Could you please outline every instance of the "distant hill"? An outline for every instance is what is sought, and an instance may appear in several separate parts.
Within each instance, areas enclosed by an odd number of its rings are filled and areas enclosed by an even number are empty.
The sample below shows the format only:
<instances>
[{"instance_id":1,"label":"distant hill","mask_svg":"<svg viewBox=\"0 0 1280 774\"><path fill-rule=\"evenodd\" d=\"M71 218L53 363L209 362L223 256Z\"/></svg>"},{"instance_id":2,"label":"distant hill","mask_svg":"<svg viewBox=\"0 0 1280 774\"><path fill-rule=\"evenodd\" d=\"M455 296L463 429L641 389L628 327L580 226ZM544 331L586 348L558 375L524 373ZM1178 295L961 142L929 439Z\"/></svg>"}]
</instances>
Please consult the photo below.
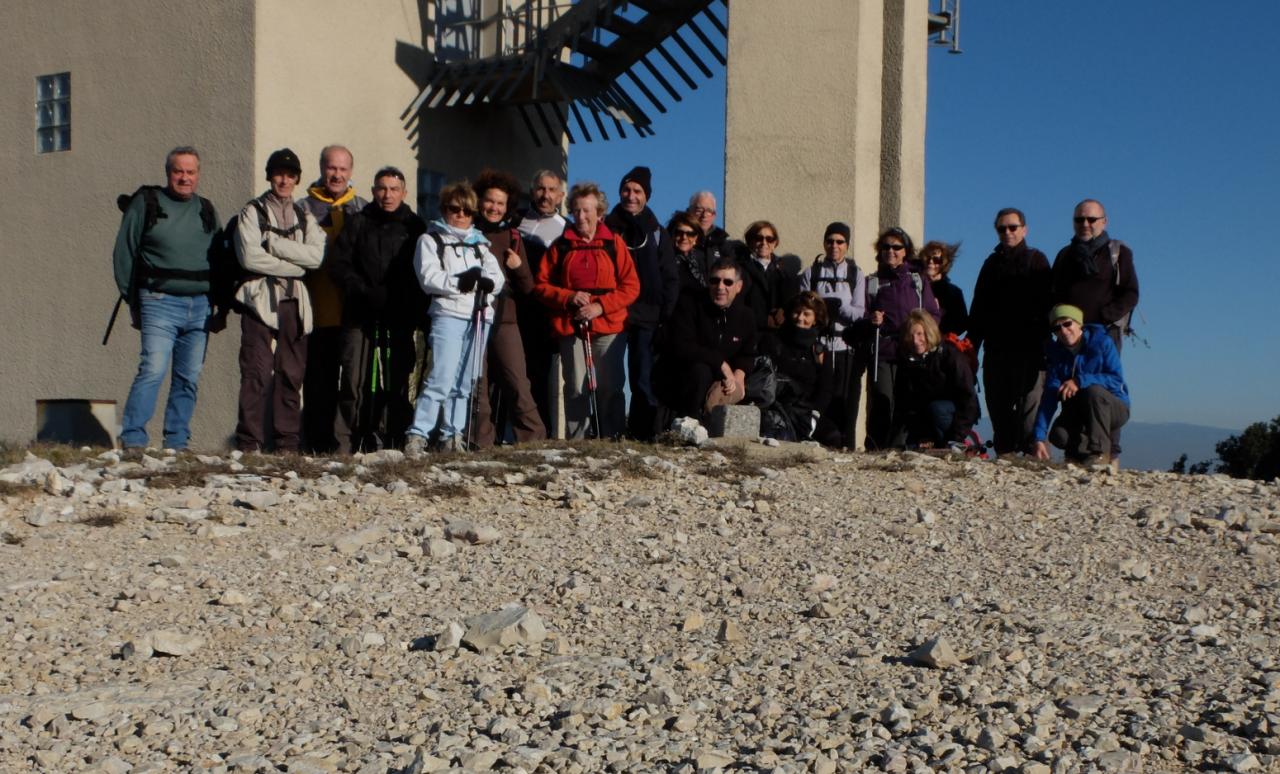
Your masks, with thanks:
<instances>
[{"instance_id":1,"label":"distant hill","mask_svg":"<svg viewBox=\"0 0 1280 774\"><path fill-rule=\"evenodd\" d=\"M1121 464L1125 469L1166 471L1184 451L1188 456L1188 465L1205 460L1217 461L1214 445L1230 436L1239 434L1243 430L1237 430L1175 422L1163 423L1129 422L1123 428ZM990 423L984 415L976 427L985 440L991 437Z\"/></svg>"},{"instance_id":2,"label":"distant hill","mask_svg":"<svg viewBox=\"0 0 1280 774\"><path fill-rule=\"evenodd\" d=\"M1131 422L1125 425L1122 434L1122 464L1124 468L1144 470L1167 470L1182 453L1188 454L1188 465L1208 459L1216 462L1215 445L1230 436L1239 434L1243 430L1222 428L1175 422L1161 423Z\"/></svg>"}]
</instances>

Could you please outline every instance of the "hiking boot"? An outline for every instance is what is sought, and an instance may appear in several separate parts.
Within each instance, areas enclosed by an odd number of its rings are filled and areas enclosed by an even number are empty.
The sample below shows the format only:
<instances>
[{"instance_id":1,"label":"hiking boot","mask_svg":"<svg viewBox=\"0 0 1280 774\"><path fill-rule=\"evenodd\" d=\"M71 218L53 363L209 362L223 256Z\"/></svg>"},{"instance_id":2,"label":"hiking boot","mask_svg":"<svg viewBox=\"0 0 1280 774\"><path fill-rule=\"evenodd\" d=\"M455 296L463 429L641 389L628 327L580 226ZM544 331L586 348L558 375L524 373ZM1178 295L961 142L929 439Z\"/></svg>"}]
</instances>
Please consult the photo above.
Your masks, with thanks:
<instances>
[{"instance_id":1,"label":"hiking boot","mask_svg":"<svg viewBox=\"0 0 1280 774\"><path fill-rule=\"evenodd\" d=\"M139 446L126 446L121 449L120 454L121 461L132 462L137 462L141 460L145 452L145 447Z\"/></svg>"},{"instance_id":2,"label":"hiking boot","mask_svg":"<svg viewBox=\"0 0 1280 774\"><path fill-rule=\"evenodd\" d=\"M427 439L421 435L413 434L408 434L403 451L407 458L414 460L420 459L426 455Z\"/></svg>"},{"instance_id":3,"label":"hiking boot","mask_svg":"<svg viewBox=\"0 0 1280 774\"><path fill-rule=\"evenodd\" d=\"M1108 454L1100 453L1087 455L1079 464L1088 469L1092 469L1096 467L1111 467L1111 460Z\"/></svg>"},{"instance_id":4,"label":"hiking boot","mask_svg":"<svg viewBox=\"0 0 1280 774\"><path fill-rule=\"evenodd\" d=\"M465 438L460 434L451 437L441 443L444 450L450 452L465 452L469 451Z\"/></svg>"}]
</instances>

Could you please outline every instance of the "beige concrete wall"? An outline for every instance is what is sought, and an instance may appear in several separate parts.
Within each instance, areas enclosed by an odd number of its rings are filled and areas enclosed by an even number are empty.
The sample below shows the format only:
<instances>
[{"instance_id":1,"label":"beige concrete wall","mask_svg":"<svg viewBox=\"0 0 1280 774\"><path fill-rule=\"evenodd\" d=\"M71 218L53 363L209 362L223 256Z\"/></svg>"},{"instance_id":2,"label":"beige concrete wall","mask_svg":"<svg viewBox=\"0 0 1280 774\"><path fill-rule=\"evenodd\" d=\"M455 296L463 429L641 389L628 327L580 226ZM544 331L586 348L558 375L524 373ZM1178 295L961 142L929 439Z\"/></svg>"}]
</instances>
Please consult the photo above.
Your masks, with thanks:
<instances>
[{"instance_id":1,"label":"beige concrete wall","mask_svg":"<svg viewBox=\"0 0 1280 774\"><path fill-rule=\"evenodd\" d=\"M731 233L739 236L751 221L767 217L779 227L783 252L798 253L806 267L822 249L821 238L825 224L838 219L853 225L853 256L861 262L873 259L865 245L874 239L879 217L881 149L881 109L883 17L881 0L806 0L803 14L790 4L759 0L736 0L729 6L729 63L727 74L724 222Z\"/></svg>"},{"instance_id":2,"label":"beige concrete wall","mask_svg":"<svg viewBox=\"0 0 1280 774\"><path fill-rule=\"evenodd\" d=\"M76 0L11 0L5 4L4 43L0 48L0 104L0 176L11 188L0 200L0 273L0 330L5 331L0 379L0 439L26 441L34 435L36 398L117 399L121 412L137 363L138 333L119 322L107 348L99 344L115 295L110 256L120 216L114 198L144 183L162 183L164 154L175 145L194 144L203 156L200 192L213 200L224 218L250 191L244 174L258 164L252 157L253 16L249 0L196 3L174 0L87 3ZM195 445L222 445L235 426L238 334L233 331L212 338L193 427ZM71 151L39 155L34 152L34 78L64 71L71 72ZM164 392L150 434L158 444Z\"/></svg>"},{"instance_id":3,"label":"beige concrete wall","mask_svg":"<svg viewBox=\"0 0 1280 774\"><path fill-rule=\"evenodd\" d=\"M782 253L796 253L807 267L821 250L824 225L837 219L852 226L851 255L865 273L876 270L873 243L882 228L900 224L919 244L923 235L927 20L927 4L918 0L804 0L803 4L768 0L734 0L729 7L729 59L727 78L724 221L731 234L740 235L751 221L767 217L779 227Z\"/></svg>"},{"instance_id":4,"label":"beige concrete wall","mask_svg":"<svg viewBox=\"0 0 1280 774\"><path fill-rule=\"evenodd\" d=\"M927 94L927 37L923 32L927 27L927 5L917 0L885 0L883 91L882 113L884 123L881 171L882 183L880 222L885 228L894 224L905 229L919 245L924 243L924 167Z\"/></svg>"},{"instance_id":5,"label":"beige concrete wall","mask_svg":"<svg viewBox=\"0 0 1280 774\"><path fill-rule=\"evenodd\" d=\"M416 156L400 115L418 93L413 81L396 64L396 41L422 46L421 3L414 0L379 0L365 4L353 4L348 0L260 0L255 7L257 38L254 75L255 113L253 167L254 192L266 190L264 164L271 151L288 145L298 154L303 164L303 188L318 178L320 149L332 143L350 147L355 161L352 183L362 197L369 199L373 173L382 166L394 165L406 173L409 205L416 206Z\"/></svg>"}]
</instances>

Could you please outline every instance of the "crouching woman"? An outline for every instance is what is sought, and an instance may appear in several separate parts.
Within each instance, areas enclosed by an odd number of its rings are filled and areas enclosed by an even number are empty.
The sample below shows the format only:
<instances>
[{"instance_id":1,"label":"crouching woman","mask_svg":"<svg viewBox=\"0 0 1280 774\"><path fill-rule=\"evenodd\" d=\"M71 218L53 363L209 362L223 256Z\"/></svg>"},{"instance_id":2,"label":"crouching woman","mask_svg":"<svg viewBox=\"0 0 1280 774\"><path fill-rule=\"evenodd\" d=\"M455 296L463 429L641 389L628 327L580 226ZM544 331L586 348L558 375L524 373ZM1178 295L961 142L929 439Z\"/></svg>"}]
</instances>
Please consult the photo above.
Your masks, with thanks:
<instances>
[{"instance_id":1,"label":"crouching woman","mask_svg":"<svg viewBox=\"0 0 1280 774\"><path fill-rule=\"evenodd\" d=\"M1048 361L1044 388L1035 427L1035 458L1049 460L1048 442L1063 449L1067 459L1088 465L1112 463L1113 438L1130 416L1130 401L1118 352L1104 328L1097 324L1083 325L1083 310L1072 305L1060 304L1051 309L1050 318L1055 340L1047 346ZM1062 410L1056 421L1051 421L1060 403Z\"/></svg>"},{"instance_id":2,"label":"crouching woman","mask_svg":"<svg viewBox=\"0 0 1280 774\"><path fill-rule=\"evenodd\" d=\"M921 309L909 311L901 330L895 384L892 446L932 448L963 444L979 414L973 371L966 357L953 346L942 340L939 326L931 314Z\"/></svg>"}]
</instances>

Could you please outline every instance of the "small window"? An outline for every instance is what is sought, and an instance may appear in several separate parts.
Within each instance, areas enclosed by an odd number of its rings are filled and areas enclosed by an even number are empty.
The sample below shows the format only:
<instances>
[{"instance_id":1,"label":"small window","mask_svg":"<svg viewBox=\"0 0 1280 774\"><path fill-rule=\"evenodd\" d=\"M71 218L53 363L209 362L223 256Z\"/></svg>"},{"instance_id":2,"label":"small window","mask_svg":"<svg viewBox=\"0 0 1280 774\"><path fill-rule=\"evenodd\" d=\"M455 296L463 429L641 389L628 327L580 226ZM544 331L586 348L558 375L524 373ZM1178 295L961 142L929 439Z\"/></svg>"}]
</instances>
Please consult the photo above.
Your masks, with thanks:
<instances>
[{"instance_id":1,"label":"small window","mask_svg":"<svg viewBox=\"0 0 1280 774\"><path fill-rule=\"evenodd\" d=\"M426 169L418 169L418 215L429 221L438 216L440 203L440 193L444 186L444 174Z\"/></svg>"},{"instance_id":2,"label":"small window","mask_svg":"<svg viewBox=\"0 0 1280 774\"><path fill-rule=\"evenodd\" d=\"M36 77L36 149L38 153L46 153L69 150L71 133L70 118L70 72Z\"/></svg>"}]
</instances>

